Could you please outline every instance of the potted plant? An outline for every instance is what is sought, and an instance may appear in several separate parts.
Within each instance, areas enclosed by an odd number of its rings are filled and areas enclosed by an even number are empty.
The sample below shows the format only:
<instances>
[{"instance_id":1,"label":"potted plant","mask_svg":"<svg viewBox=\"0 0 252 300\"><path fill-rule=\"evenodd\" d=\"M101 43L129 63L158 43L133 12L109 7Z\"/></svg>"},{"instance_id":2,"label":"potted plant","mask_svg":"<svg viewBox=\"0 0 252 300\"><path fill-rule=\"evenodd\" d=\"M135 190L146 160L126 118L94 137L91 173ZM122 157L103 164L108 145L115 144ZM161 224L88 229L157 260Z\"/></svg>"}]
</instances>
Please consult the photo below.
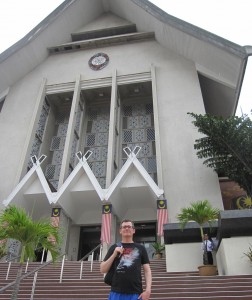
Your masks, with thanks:
<instances>
[{"instance_id":1,"label":"potted plant","mask_svg":"<svg viewBox=\"0 0 252 300\"><path fill-rule=\"evenodd\" d=\"M155 251L154 254L157 259L160 259L162 256L163 252L165 248L165 245L158 242L154 242L156 243L152 243L152 247L153 247Z\"/></svg>"},{"instance_id":2,"label":"potted plant","mask_svg":"<svg viewBox=\"0 0 252 300\"><path fill-rule=\"evenodd\" d=\"M204 238L203 227L204 224L208 224L210 228L211 227L213 222L214 221L218 218L220 211L219 209L215 208L212 207L208 200L204 200L192 203L191 202L191 206L186 208L182 208L180 213L177 217L180 223L181 229L183 230L187 223L191 221L195 222L199 225L202 242L203 242ZM202 275L216 275L217 271L216 266L205 264L205 265L198 267L201 276ZM207 274L204 272L208 272Z\"/></svg>"}]
</instances>

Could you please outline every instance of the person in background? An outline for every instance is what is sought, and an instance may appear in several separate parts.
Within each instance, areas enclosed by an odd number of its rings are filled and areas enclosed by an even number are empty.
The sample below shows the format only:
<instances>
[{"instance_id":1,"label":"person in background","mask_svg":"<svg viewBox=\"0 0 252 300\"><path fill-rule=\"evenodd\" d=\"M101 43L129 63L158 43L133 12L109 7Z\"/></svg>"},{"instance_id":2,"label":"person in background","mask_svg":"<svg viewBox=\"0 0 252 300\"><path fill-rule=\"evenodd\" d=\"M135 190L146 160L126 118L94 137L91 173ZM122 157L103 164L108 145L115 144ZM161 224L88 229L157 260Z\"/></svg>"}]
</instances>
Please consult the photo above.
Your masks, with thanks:
<instances>
[{"instance_id":1,"label":"person in background","mask_svg":"<svg viewBox=\"0 0 252 300\"><path fill-rule=\"evenodd\" d=\"M112 281L111 289L108 300L135 300L139 299L144 300L149 300L151 292L152 277L149 259L147 252L144 246L133 241L133 236L135 232L134 224L130 219L126 219L121 222L120 226L121 242L119 247L118 243L111 246L108 251L103 261L100 266L101 273L107 273L117 257L119 261L115 270ZM143 292L143 288L141 272L142 266L143 268L145 280L145 289Z\"/></svg>"},{"instance_id":2,"label":"person in background","mask_svg":"<svg viewBox=\"0 0 252 300\"><path fill-rule=\"evenodd\" d=\"M202 245L202 249L204 252L203 259L203 263L204 265L208 264L213 265L213 255L212 257L213 246L214 246L212 241L209 238L208 234L204 234L203 239Z\"/></svg>"}]
</instances>

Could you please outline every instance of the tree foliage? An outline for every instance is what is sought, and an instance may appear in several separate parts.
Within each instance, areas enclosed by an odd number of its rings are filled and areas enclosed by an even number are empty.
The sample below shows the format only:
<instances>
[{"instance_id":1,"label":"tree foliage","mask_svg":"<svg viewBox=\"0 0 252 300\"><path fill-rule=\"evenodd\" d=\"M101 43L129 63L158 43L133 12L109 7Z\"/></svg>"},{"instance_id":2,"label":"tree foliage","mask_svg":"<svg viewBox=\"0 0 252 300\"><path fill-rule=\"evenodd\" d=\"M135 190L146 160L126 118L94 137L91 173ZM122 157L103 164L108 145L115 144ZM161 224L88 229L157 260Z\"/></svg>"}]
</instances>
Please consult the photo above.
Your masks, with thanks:
<instances>
[{"instance_id":1,"label":"tree foliage","mask_svg":"<svg viewBox=\"0 0 252 300\"><path fill-rule=\"evenodd\" d=\"M33 221L32 217L27 214L23 208L19 208L15 206L9 206L0 216L0 240L11 238L16 240L20 242L21 246L21 253L20 262L23 263L26 258L34 258L35 254L34 251L38 246L42 246L43 248L48 249L51 253L53 260L55 260L58 254L58 249L59 235L58 228L52 226L50 220L45 220ZM51 241L53 236L53 242Z\"/></svg>"},{"instance_id":2,"label":"tree foliage","mask_svg":"<svg viewBox=\"0 0 252 300\"><path fill-rule=\"evenodd\" d=\"M203 225L208 223L211 228L213 221L214 221L218 218L220 211L219 209L215 208L212 207L208 200L204 200L200 201L191 203L191 206L184 208L181 209L181 213L177 215L182 231L183 230L187 223L191 221L193 221L199 224L200 228L201 237L203 238Z\"/></svg>"},{"instance_id":3,"label":"tree foliage","mask_svg":"<svg viewBox=\"0 0 252 300\"><path fill-rule=\"evenodd\" d=\"M247 193L250 197L252 194L252 120L246 115L241 117L233 116L225 119L219 116L214 116L207 114L203 115L191 113L187 113L195 119L192 123L197 127L199 132L205 134L201 139L196 139L194 147L197 151L197 156L202 159L205 159L203 163L209 167L213 168L218 173L223 173L232 180L238 183Z\"/></svg>"},{"instance_id":4,"label":"tree foliage","mask_svg":"<svg viewBox=\"0 0 252 300\"><path fill-rule=\"evenodd\" d=\"M23 208L19 208L15 206L10 206L4 210L0 216L0 240L10 239L14 239L20 242L21 246L20 265L18 269L15 284L13 288L11 300L16 300L17 298L20 283L20 279L22 275L22 269L25 259L30 258L34 258L35 254L35 250L39 247L42 247L50 251L53 261L55 261L57 257L59 250L59 243L60 237L59 233L58 228L52 226L50 220L45 220L33 221L32 217L27 214Z\"/></svg>"}]
</instances>

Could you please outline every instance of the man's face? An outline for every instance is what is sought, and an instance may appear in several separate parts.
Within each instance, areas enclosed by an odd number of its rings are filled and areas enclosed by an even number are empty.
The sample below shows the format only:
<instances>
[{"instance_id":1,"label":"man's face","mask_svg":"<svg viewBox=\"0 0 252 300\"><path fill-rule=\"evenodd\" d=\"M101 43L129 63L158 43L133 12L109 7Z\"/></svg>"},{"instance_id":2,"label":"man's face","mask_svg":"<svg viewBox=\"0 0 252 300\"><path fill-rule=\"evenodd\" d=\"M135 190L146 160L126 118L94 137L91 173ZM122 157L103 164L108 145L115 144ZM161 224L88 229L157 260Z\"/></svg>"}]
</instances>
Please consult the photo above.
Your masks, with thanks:
<instances>
[{"instance_id":1,"label":"man's face","mask_svg":"<svg viewBox=\"0 0 252 300\"><path fill-rule=\"evenodd\" d=\"M134 236L132 235L136 232L135 231L134 227L133 227L131 222L123 222L121 225L120 230L120 234L123 236Z\"/></svg>"}]
</instances>

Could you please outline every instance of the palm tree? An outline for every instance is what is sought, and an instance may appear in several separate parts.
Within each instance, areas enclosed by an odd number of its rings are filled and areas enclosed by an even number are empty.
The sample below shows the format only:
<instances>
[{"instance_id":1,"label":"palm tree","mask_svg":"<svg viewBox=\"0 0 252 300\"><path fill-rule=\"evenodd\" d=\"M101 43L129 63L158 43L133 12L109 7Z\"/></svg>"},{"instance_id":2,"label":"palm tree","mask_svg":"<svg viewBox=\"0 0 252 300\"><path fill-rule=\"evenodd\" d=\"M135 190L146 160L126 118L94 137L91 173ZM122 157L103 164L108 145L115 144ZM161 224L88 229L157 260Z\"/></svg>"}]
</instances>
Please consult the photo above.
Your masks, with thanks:
<instances>
[{"instance_id":1,"label":"palm tree","mask_svg":"<svg viewBox=\"0 0 252 300\"><path fill-rule=\"evenodd\" d=\"M24 209L13 206L9 206L11 207L6 208L0 216L0 240L8 239L9 238L14 239L20 242L21 248L20 264L17 273L16 281L13 290L11 299L17 299L18 292L20 283L20 279L22 275L22 270L25 259L30 258L34 258L35 254L34 250L40 245L51 253L53 262L55 260L59 251L58 249L59 245L59 233L58 228L52 226L50 220L45 220L33 221L31 216L26 213Z\"/></svg>"},{"instance_id":2,"label":"palm tree","mask_svg":"<svg viewBox=\"0 0 252 300\"><path fill-rule=\"evenodd\" d=\"M213 221L217 219L219 215L220 211L219 209L215 208L212 207L208 200L204 200L192 203L191 202L191 206L187 208L182 208L180 213L177 217L180 223L182 231L186 225L189 221L193 221L199 224L202 241L204 236L203 229L203 225L207 223L208 223L211 228Z\"/></svg>"}]
</instances>

